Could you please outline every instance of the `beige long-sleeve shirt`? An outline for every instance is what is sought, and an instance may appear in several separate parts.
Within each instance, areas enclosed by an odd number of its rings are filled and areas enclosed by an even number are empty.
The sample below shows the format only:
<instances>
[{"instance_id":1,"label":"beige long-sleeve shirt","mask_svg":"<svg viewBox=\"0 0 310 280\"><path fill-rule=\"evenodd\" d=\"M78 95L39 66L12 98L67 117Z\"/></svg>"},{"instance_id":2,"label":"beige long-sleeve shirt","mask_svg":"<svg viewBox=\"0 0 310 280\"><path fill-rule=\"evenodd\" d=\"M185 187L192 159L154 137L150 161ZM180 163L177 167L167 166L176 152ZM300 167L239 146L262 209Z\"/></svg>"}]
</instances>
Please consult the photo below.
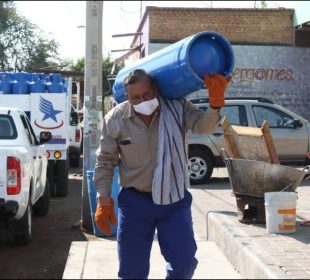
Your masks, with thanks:
<instances>
[{"instance_id":1,"label":"beige long-sleeve shirt","mask_svg":"<svg viewBox=\"0 0 310 280\"><path fill-rule=\"evenodd\" d=\"M102 135L100 141L100 146L97 152L97 160L95 168L94 181L98 196L106 197L111 195L111 189L115 167L119 164L119 182L122 187L133 187L142 192L151 192L153 176L156 167L160 108L156 111L149 127L145 125L135 112L133 106L127 101L118 105L108 112L103 120ZM214 133L217 124L220 118L219 111L210 108L205 112L199 109L191 103L186 100L185 107L185 123L187 131L191 129L193 133L200 134Z\"/></svg>"}]
</instances>

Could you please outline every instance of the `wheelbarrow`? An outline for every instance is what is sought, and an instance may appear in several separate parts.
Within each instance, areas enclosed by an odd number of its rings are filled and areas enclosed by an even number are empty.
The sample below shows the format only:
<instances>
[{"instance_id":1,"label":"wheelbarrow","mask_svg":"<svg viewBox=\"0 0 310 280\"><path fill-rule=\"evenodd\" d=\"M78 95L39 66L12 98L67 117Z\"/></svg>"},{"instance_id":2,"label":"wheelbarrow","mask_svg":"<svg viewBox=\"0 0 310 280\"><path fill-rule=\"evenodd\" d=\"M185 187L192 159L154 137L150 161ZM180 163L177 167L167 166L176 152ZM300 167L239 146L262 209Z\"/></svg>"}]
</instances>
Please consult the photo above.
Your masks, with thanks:
<instances>
[{"instance_id":1,"label":"wheelbarrow","mask_svg":"<svg viewBox=\"0 0 310 280\"><path fill-rule=\"evenodd\" d=\"M273 164L268 162L244 159L223 158L229 175L230 181L234 194L251 196L256 197L264 197L264 192L276 192L285 191L294 192L304 178L309 178L310 174L310 166L305 166L302 170L278 164Z\"/></svg>"},{"instance_id":2,"label":"wheelbarrow","mask_svg":"<svg viewBox=\"0 0 310 280\"><path fill-rule=\"evenodd\" d=\"M234 158L224 157L223 154L224 150L222 150L222 156L228 171L231 187L236 198L239 221L243 223L254 223L263 224L266 222L265 218L264 195L265 192L279 192L284 191L295 192L303 179L308 179L310 176L310 166L307 166L301 170L286 166L262 161Z\"/></svg>"}]
</instances>

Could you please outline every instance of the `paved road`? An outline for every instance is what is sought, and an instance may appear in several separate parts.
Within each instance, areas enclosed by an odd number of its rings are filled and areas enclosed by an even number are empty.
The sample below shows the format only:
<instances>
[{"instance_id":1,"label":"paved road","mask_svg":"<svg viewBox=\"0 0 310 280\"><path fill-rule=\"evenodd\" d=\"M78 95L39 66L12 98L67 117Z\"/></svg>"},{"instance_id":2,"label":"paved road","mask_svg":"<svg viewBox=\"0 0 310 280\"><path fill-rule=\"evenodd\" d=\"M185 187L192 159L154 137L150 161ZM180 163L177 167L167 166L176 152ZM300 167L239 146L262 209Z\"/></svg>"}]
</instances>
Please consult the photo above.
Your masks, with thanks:
<instances>
[{"instance_id":1,"label":"paved road","mask_svg":"<svg viewBox=\"0 0 310 280\"><path fill-rule=\"evenodd\" d=\"M71 226L75 224L80 220L81 188L81 177L74 176L70 175L69 180L69 195L64 198L51 198L51 204L50 211L47 217L33 218L33 236L32 243L24 247L15 246L11 237L5 230L0 230L0 279L61 279L66 262L68 254L72 241L82 241L86 240L79 227L75 229ZM70 174L74 171L70 169Z\"/></svg>"},{"instance_id":2,"label":"paved road","mask_svg":"<svg viewBox=\"0 0 310 280\"><path fill-rule=\"evenodd\" d=\"M232 194L229 179L227 173L226 168L219 168L215 169L213 175L208 184L200 185L192 185L190 190L193 196L192 214L193 216L194 229L197 240L207 240L207 231L206 216L209 211L237 211L235 200L235 198Z\"/></svg>"}]
</instances>

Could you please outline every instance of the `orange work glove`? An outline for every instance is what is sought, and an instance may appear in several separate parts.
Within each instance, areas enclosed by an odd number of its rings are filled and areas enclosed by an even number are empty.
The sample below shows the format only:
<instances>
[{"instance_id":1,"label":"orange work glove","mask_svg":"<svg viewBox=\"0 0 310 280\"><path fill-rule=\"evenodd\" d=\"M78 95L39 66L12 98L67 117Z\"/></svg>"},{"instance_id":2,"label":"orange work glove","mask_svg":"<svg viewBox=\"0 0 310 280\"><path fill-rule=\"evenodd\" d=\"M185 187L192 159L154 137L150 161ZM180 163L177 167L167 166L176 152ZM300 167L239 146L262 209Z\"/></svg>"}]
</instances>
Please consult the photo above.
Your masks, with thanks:
<instances>
[{"instance_id":1,"label":"orange work glove","mask_svg":"<svg viewBox=\"0 0 310 280\"><path fill-rule=\"evenodd\" d=\"M110 197L104 197L106 198L99 197L98 200L98 204L96 210L95 217L95 221L98 228L108 236L112 235L111 227L110 222L113 226L117 224L117 220L114 211L114 200Z\"/></svg>"},{"instance_id":2,"label":"orange work glove","mask_svg":"<svg viewBox=\"0 0 310 280\"><path fill-rule=\"evenodd\" d=\"M209 103L212 108L216 108L217 109L223 107L225 103L224 96L225 91L229 82L231 81L231 77L230 76L227 80L224 76L214 73L216 74L210 75L210 76L206 74L204 77L205 85L207 86L209 94Z\"/></svg>"}]
</instances>

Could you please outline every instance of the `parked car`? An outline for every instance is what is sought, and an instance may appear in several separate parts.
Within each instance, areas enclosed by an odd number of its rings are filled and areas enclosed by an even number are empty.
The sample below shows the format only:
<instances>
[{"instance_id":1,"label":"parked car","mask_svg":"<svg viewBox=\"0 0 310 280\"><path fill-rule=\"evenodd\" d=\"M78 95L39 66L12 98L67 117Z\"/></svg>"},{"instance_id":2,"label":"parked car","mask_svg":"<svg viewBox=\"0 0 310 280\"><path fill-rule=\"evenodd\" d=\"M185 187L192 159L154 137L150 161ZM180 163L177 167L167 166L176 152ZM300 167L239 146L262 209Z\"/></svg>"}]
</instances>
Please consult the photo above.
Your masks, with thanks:
<instances>
[{"instance_id":1,"label":"parked car","mask_svg":"<svg viewBox=\"0 0 310 280\"><path fill-rule=\"evenodd\" d=\"M72 167L79 167L80 162L80 158L82 147L81 149L82 141L82 133L81 124L79 120L79 116L78 113L72 105L71 107L70 121L69 128L69 137L70 141L69 148L69 166Z\"/></svg>"},{"instance_id":2,"label":"parked car","mask_svg":"<svg viewBox=\"0 0 310 280\"><path fill-rule=\"evenodd\" d=\"M47 167L48 161L43 143L49 141L52 137L51 133L43 130L40 134L40 140L37 139L32 126L27 116L23 111L16 109L0 107L0 227L9 229L14 237L16 243L23 245L30 242L32 235L32 212L38 216L46 216L49 210L50 192L47 177Z\"/></svg>"},{"instance_id":3,"label":"parked car","mask_svg":"<svg viewBox=\"0 0 310 280\"><path fill-rule=\"evenodd\" d=\"M222 117L227 116L231 125L255 127L261 127L264 121L267 120L269 125L272 136L281 165L305 165L307 161L307 154L309 157L310 129L310 125L309 121L289 110L272 102L271 100L264 98L254 98L248 97L239 98L227 98L221 112ZM212 176L213 168L218 167L225 166L220 153L221 148L227 149L222 129L218 127L215 134L205 135L189 134L189 156L188 165L191 183L196 184L204 183ZM207 110L209 106L207 97L199 99L189 100L194 104L203 110Z\"/></svg>"}]
</instances>

